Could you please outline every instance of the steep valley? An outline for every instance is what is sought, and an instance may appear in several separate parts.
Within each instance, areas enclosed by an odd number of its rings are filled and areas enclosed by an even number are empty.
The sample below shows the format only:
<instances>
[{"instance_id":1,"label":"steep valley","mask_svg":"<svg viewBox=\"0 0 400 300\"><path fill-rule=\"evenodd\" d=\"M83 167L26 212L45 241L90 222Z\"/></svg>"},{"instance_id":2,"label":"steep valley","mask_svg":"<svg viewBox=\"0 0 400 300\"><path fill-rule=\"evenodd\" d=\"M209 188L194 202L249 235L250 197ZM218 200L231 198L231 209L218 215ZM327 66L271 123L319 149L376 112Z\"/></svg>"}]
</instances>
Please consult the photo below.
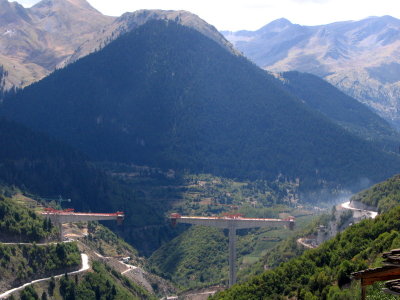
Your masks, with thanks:
<instances>
[{"instance_id":1,"label":"steep valley","mask_svg":"<svg viewBox=\"0 0 400 300\"><path fill-rule=\"evenodd\" d=\"M45 241L40 240L37 245L32 238L24 243L9 243L13 233L23 224L32 230L41 230L44 220L32 211L32 207L37 207L36 212L44 209L35 205L36 202L32 200L19 202L2 196L0 200L2 234L0 241L0 252L2 277L0 281L0 295L8 289L39 278L48 278L48 279L12 293L15 298L19 293L22 298L24 294L40 295L45 294L53 299L63 299L70 294L79 299L86 297L95 297L90 294L99 290L102 295L110 294L111 299L118 299L122 296L126 299L156 299L155 295L167 295L175 293L173 286L166 281L143 270L145 260L137 256L137 251L114 234L108 229L96 223L70 225L65 230L66 236L71 238L75 241L57 243L57 234L51 239L48 235ZM80 252L88 256L92 273L71 274L72 280L63 274L77 270L80 264ZM129 261L122 262L122 257L128 257ZM17 224L14 218L20 218ZM51 231L57 230L53 227ZM27 203L30 208L26 208Z\"/></svg>"},{"instance_id":2,"label":"steep valley","mask_svg":"<svg viewBox=\"0 0 400 300\"><path fill-rule=\"evenodd\" d=\"M328 300L357 298L359 283L351 282L350 274L367 267L380 265L379 253L400 246L399 170L400 160L398 149L400 134L385 120L365 106L315 75L297 72L271 73L259 68L242 55L212 26L195 15L185 11L142 10L113 18L102 15L83 0L43 0L27 10L15 2L0 1L0 40L0 219L0 293L34 279L50 277L14 294L11 298L71 300L151 299L179 295L179 299L195 299L219 291L211 299L321 299ZM229 230L173 223L171 213L175 216L197 216L223 219L274 218L288 222L295 218L295 229L273 227L237 230L237 254L238 284L228 289ZM104 213L117 212L125 216L123 224L98 222L63 224L64 240L58 243L59 229L40 215L45 207ZM350 227L357 219L331 208L343 197L354 194L353 202L380 210L376 220L364 220ZM258 33L276 37L288 32L299 38L309 37L311 30L280 19ZM297 241L302 238L318 239L319 229L330 224L340 233L308 250ZM292 57L292 52L278 45L263 58L275 72L282 66L285 53ZM397 73L397 65L391 65L387 74L376 66L369 66L369 73L390 83ZM341 48L327 53L329 62L351 55ZM380 284L368 288L374 299L390 299L382 296ZM397 24L393 19L383 18L363 22L386 26L386 22ZM84 265L83 254L88 256L90 268L70 275ZM25 88L2 95L11 85ZM355 24L347 22L335 24L342 29ZM381 43L390 43L396 35L388 35ZM237 46L242 36L252 36L252 32L240 32ZM331 32L320 30L318 35L331 37ZM328 72L318 76L334 76L332 69ZM310 64L303 60L300 66Z\"/></svg>"}]
</instances>

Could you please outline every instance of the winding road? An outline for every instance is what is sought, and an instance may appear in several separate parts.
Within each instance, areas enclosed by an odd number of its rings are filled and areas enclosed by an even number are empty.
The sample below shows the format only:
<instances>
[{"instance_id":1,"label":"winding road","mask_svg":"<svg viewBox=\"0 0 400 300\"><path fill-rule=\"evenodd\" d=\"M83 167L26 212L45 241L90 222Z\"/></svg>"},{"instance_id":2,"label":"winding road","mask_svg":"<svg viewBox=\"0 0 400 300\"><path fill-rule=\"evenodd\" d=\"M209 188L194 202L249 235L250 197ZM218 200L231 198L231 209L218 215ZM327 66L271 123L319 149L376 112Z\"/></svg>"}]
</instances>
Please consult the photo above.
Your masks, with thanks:
<instances>
[{"instance_id":1,"label":"winding road","mask_svg":"<svg viewBox=\"0 0 400 300\"><path fill-rule=\"evenodd\" d=\"M374 211L370 211L357 208L351 207L350 203L352 202L348 201L341 204L341 206L342 208L347 209L363 212L367 214L373 219L378 215L378 212Z\"/></svg>"},{"instance_id":2,"label":"winding road","mask_svg":"<svg viewBox=\"0 0 400 300\"><path fill-rule=\"evenodd\" d=\"M1 294L0 295L0 299L5 299L11 295L13 293L23 289L28 286L37 283L49 280L51 279L51 277L47 277L47 278L38 279L24 284L24 285L9 290ZM89 262L89 258L87 254L83 253L81 253L81 257L82 267L78 270L67 273L68 275L72 275L80 273L87 271L90 267ZM59 275L53 276L55 278L59 278L65 275L65 273Z\"/></svg>"},{"instance_id":3,"label":"winding road","mask_svg":"<svg viewBox=\"0 0 400 300\"><path fill-rule=\"evenodd\" d=\"M366 216L367 216L372 219L375 219L378 214L379 213L375 211L371 211L358 208L355 208L351 206L351 202L350 201L346 201L346 202L340 204L340 206L341 208L355 211L359 212ZM297 239L297 243L308 249L316 248L318 246L306 243L306 238L302 237L302 238Z\"/></svg>"}]
</instances>

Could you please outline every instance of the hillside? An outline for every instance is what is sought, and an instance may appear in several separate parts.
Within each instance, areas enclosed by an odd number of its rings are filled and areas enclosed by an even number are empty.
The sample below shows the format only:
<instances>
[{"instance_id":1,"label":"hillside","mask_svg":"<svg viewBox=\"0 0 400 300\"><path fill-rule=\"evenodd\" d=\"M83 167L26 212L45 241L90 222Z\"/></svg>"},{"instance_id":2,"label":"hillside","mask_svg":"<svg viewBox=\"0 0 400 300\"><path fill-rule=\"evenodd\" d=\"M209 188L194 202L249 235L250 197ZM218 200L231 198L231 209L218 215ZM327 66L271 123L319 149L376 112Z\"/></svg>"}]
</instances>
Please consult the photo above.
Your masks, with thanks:
<instances>
[{"instance_id":1,"label":"hillside","mask_svg":"<svg viewBox=\"0 0 400 300\"><path fill-rule=\"evenodd\" d=\"M397 175L381 183L376 184L370 188L359 193L351 198L351 202L352 201L360 202L368 206L378 208L378 212L385 212L389 210L400 203L400 175Z\"/></svg>"},{"instance_id":2,"label":"hillside","mask_svg":"<svg viewBox=\"0 0 400 300\"><path fill-rule=\"evenodd\" d=\"M400 82L399 63L400 59L398 53L400 45L399 35L400 23L398 19L388 16L372 17L357 21L348 21L316 26L304 26L292 23L285 19L276 20L255 31L224 32L225 37L233 43L235 47L260 66L271 71L279 72L294 70L315 74L325 79L349 95L370 107L380 115L393 124L398 127L400 118L398 111L399 86Z\"/></svg>"},{"instance_id":3,"label":"hillside","mask_svg":"<svg viewBox=\"0 0 400 300\"><path fill-rule=\"evenodd\" d=\"M127 215L125 222L126 227L120 227L110 224L117 230L131 243L143 251L156 248L164 240L169 238L169 230L164 221L163 213L168 207L159 206L155 208L151 199L144 200L138 196L138 191L134 185L128 185L113 178L88 161L86 156L76 150L45 135L34 132L21 125L4 119L0 119L0 143L7 146L0 149L0 183L20 188L23 192L35 195L35 199L52 199L56 200L61 196L65 199L73 199L67 205L74 208L78 211L86 211L107 212L124 211ZM154 227L164 229L155 230ZM151 238L147 237L150 231Z\"/></svg>"},{"instance_id":4,"label":"hillside","mask_svg":"<svg viewBox=\"0 0 400 300\"><path fill-rule=\"evenodd\" d=\"M307 105L323 114L330 119L350 132L364 139L380 145L382 149L392 152L397 152L400 140L400 135L387 121L380 117L369 108L361 103L345 94L321 78L311 74L293 71L276 74L276 77L280 79L289 91Z\"/></svg>"},{"instance_id":5,"label":"hillside","mask_svg":"<svg viewBox=\"0 0 400 300\"><path fill-rule=\"evenodd\" d=\"M285 297L298 297L304 299L354 299L359 297L359 285L355 284L349 285L351 272L357 271L370 266L379 266L381 262L380 257L381 253L400 246L400 207L396 206L373 220L365 220L348 228L330 240L325 242L316 249L308 250L298 257L292 259L271 270L265 271L262 275L256 276L246 282L238 284L227 290L216 295L211 299L281 299ZM376 285L369 287L368 294L375 299L387 299Z\"/></svg>"},{"instance_id":6,"label":"hillside","mask_svg":"<svg viewBox=\"0 0 400 300\"><path fill-rule=\"evenodd\" d=\"M30 280L42 278L46 275L54 275L65 270L78 269L80 262L80 255L76 244L53 244L46 246L33 245L2 244L5 242L37 242L50 237L53 230L51 225L41 218L32 210L19 205L7 197L0 195L0 272L2 275L0 278L0 293L12 287L18 286Z\"/></svg>"},{"instance_id":7,"label":"hillside","mask_svg":"<svg viewBox=\"0 0 400 300\"><path fill-rule=\"evenodd\" d=\"M300 179L301 190L321 187L321 183L331 186L342 186L357 189L359 181L365 178L375 182L396 173L399 163L398 157L381 152L372 145L353 136L321 115L313 111L278 86L275 79L243 58L230 53L213 41L194 30L170 21L152 21L120 37L101 50L82 59L7 99L1 108L1 113L40 131L46 132L79 149L95 160L123 161L137 164L197 172L211 173L228 177L274 179L281 175L291 180Z\"/></svg>"},{"instance_id":8,"label":"hillside","mask_svg":"<svg viewBox=\"0 0 400 300\"><path fill-rule=\"evenodd\" d=\"M12 299L18 298L18 294L22 299L39 299L39 296L44 294L52 299L97 299L101 298L114 299L156 299L154 292L162 294L171 289L171 285L163 280L142 270L144 261L137 256L137 251L106 228L96 223L89 223L88 228L89 235L77 237L76 233L80 230L84 232L85 224L68 225L76 228L72 230L76 241L60 243L52 242L58 235L49 235L54 231L52 225L41 217L24 202L18 202L14 197L10 198L0 195L0 226L1 230L0 241L0 294L10 289L34 280L54 276L49 280L41 281L13 294ZM65 276L60 277L55 276L80 269L82 252L90 257L91 272ZM137 265L138 275L122 271L127 267L118 261L121 256L130 258L129 263ZM13 189L2 186L2 191L9 193ZM95 251L108 255L107 259L96 253ZM160 286L160 290L154 291L149 282L155 287ZM65 233L70 236L72 228L68 228ZM44 236L46 240L39 240L42 243L34 243ZM151 291L145 289L149 286ZM17 244L22 241L26 243ZM147 285L143 286L144 281Z\"/></svg>"},{"instance_id":9,"label":"hillside","mask_svg":"<svg viewBox=\"0 0 400 300\"><path fill-rule=\"evenodd\" d=\"M47 239L55 236L53 227L51 223L47 223L44 219L40 218L32 211L18 205L13 201L1 195L0 196L0 226L1 230L0 235L0 240L8 242L24 242L28 241L33 242L41 242Z\"/></svg>"}]
</instances>

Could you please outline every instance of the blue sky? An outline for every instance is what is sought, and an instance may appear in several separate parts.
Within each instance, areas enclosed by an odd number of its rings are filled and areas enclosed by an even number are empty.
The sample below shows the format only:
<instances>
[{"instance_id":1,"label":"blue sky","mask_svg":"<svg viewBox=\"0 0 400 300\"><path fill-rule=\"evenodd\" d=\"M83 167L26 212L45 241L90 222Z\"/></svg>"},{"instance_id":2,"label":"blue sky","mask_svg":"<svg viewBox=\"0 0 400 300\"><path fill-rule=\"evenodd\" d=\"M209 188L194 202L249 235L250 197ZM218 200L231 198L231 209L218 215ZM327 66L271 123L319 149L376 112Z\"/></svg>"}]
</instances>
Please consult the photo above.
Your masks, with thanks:
<instances>
[{"instance_id":1,"label":"blue sky","mask_svg":"<svg viewBox=\"0 0 400 300\"><path fill-rule=\"evenodd\" d=\"M238 30L242 29L255 30L272 21L279 18L286 18L293 23L304 25L318 25L347 20L357 20L372 16L376 16L391 15L400 19L400 0L228 0L154 0L88 0L89 3L104 14L109 15L118 16L127 11L134 11L140 9L180 9L187 10L198 15L206 21L221 30ZM40 1L36 0L18 0L16 1L25 6L30 6Z\"/></svg>"}]
</instances>

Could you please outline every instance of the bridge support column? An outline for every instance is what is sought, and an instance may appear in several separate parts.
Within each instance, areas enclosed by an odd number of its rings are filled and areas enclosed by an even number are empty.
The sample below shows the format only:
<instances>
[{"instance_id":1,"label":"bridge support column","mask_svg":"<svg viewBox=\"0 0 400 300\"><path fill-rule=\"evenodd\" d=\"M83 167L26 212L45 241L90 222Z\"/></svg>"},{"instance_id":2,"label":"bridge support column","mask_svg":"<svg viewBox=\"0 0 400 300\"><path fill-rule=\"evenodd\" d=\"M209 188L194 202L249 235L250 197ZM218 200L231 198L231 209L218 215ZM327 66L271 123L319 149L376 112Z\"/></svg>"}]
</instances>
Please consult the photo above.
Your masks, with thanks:
<instances>
[{"instance_id":1,"label":"bridge support column","mask_svg":"<svg viewBox=\"0 0 400 300\"><path fill-rule=\"evenodd\" d=\"M233 215L222 217L186 216L182 216L176 213L171 214L171 220L173 224L180 223L213 227L224 229L228 229L229 245L229 288L236 283L236 232L238 229L268 227L276 227L285 226L292 230L294 225L294 220L292 217L287 219L272 219L250 218L243 218L239 215Z\"/></svg>"},{"instance_id":2,"label":"bridge support column","mask_svg":"<svg viewBox=\"0 0 400 300\"><path fill-rule=\"evenodd\" d=\"M58 222L59 234L59 238L60 242L63 242L63 228L62 223Z\"/></svg>"},{"instance_id":3,"label":"bridge support column","mask_svg":"<svg viewBox=\"0 0 400 300\"><path fill-rule=\"evenodd\" d=\"M236 283L236 228L232 222L229 226L229 277L229 287L230 287Z\"/></svg>"}]
</instances>

